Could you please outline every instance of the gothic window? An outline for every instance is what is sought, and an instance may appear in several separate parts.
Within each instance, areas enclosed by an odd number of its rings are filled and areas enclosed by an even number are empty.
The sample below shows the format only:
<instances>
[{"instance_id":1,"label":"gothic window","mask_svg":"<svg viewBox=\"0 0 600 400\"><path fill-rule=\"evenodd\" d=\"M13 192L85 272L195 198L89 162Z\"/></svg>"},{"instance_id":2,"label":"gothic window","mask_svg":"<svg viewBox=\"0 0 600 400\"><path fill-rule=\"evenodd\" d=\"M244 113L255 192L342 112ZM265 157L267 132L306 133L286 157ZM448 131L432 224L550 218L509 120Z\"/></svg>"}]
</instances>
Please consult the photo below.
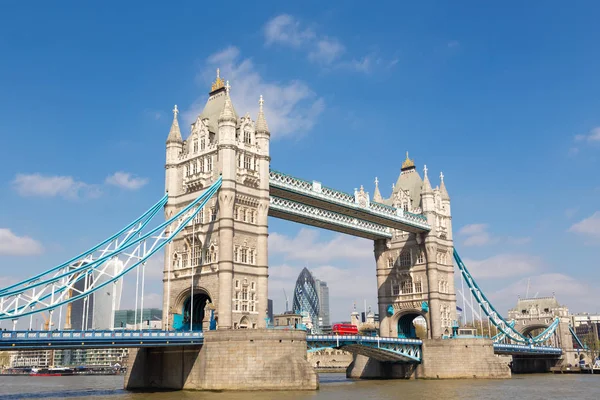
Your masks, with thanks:
<instances>
[{"instance_id":1,"label":"gothic window","mask_svg":"<svg viewBox=\"0 0 600 400\"><path fill-rule=\"evenodd\" d=\"M239 310L239 306L237 302L235 304L235 311L238 311Z\"/></svg>"},{"instance_id":2,"label":"gothic window","mask_svg":"<svg viewBox=\"0 0 600 400\"><path fill-rule=\"evenodd\" d=\"M204 259L204 264L206 264L210 263L210 256L209 249L205 249L204 252L203 261Z\"/></svg>"},{"instance_id":3,"label":"gothic window","mask_svg":"<svg viewBox=\"0 0 600 400\"><path fill-rule=\"evenodd\" d=\"M394 264L394 262L393 258L389 257L387 261L388 261L387 266L388 264L388 268L393 268Z\"/></svg>"},{"instance_id":4,"label":"gothic window","mask_svg":"<svg viewBox=\"0 0 600 400\"><path fill-rule=\"evenodd\" d=\"M394 296L398 296L400 293L400 286L396 284L393 284L392 287L392 295Z\"/></svg>"},{"instance_id":5,"label":"gothic window","mask_svg":"<svg viewBox=\"0 0 600 400\"><path fill-rule=\"evenodd\" d=\"M422 251L420 251L418 255L417 262L419 264L421 264L425 262L424 252Z\"/></svg>"},{"instance_id":6,"label":"gothic window","mask_svg":"<svg viewBox=\"0 0 600 400\"><path fill-rule=\"evenodd\" d=\"M255 311L255 306L253 302L250 307L250 311L253 312ZM254 324L253 323L253 328L255 328Z\"/></svg>"},{"instance_id":7,"label":"gothic window","mask_svg":"<svg viewBox=\"0 0 600 400\"><path fill-rule=\"evenodd\" d=\"M402 206L403 210L407 212L409 211L408 204L407 202L404 202Z\"/></svg>"},{"instance_id":8,"label":"gothic window","mask_svg":"<svg viewBox=\"0 0 600 400\"><path fill-rule=\"evenodd\" d=\"M250 223L254 224L255 222L255 213L252 211L250 211Z\"/></svg>"},{"instance_id":9,"label":"gothic window","mask_svg":"<svg viewBox=\"0 0 600 400\"><path fill-rule=\"evenodd\" d=\"M197 217L198 223L203 224L204 222L204 210L203 208L198 212Z\"/></svg>"},{"instance_id":10,"label":"gothic window","mask_svg":"<svg viewBox=\"0 0 600 400\"><path fill-rule=\"evenodd\" d=\"M244 248L242 248L241 251L241 262L243 263L247 263L247 256L248 250Z\"/></svg>"},{"instance_id":11,"label":"gothic window","mask_svg":"<svg viewBox=\"0 0 600 400\"><path fill-rule=\"evenodd\" d=\"M244 131L244 143L249 144L251 144L251 134L248 130Z\"/></svg>"},{"instance_id":12,"label":"gothic window","mask_svg":"<svg viewBox=\"0 0 600 400\"><path fill-rule=\"evenodd\" d=\"M248 291L247 287L246 287L242 289L242 300L246 301L247 299L248 301Z\"/></svg>"},{"instance_id":13,"label":"gothic window","mask_svg":"<svg viewBox=\"0 0 600 400\"><path fill-rule=\"evenodd\" d=\"M242 214L242 218L243 222L246 222L246 210L244 209L242 209L241 214Z\"/></svg>"},{"instance_id":14,"label":"gothic window","mask_svg":"<svg viewBox=\"0 0 600 400\"><path fill-rule=\"evenodd\" d=\"M255 252L256 251L252 250L250 252L250 264L252 264L252 266L255 262Z\"/></svg>"},{"instance_id":15,"label":"gothic window","mask_svg":"<svg viewBox=\"0 0 600 400\"><path fill-rule=\"evenodd\" d=\"M198 152L198 141L196 138L193 143L193 152L196 153Z\"/></svg>"},{"instance_id":16,"label":"gothic window","mask_svg":"<svg viewBox=\"0 0 600 400\"><path fill-rule=\"evenodd\" d=\"M207 172L208 172L212 171L213 167L213 162L212 157L210 154L207 158Z\"/></svg>"},{"instance_id":17,"label":"gothic window","mask_svg":"<svg viewBox=\"0 0 600 400\"><path fill-rule=\"evenodd\" d=\"M188 265L188 257L187 246L186 249L181 255L182 257L182 268L186 268Z\"/></svg>"},{"instance_id":18,"label":"gothic window","mask_svg":"<svg viewBox=\"0 0 600 400\"><path fill-rule=\"evenodd\" d=\"M238 167L241 168L242 166L242 155L238 155L237 160L238 158Z\"/></svg>"},{"instance_id":19,"label":"gothic window","mask_svg":"<svg viewBox=\"0 0 600 400\"><path fill-rule=\"evenodd\" d=\"M239 280L235 280L235 287L236 289L240 287L240 282Z\"/></svg>"},{"instance_id":20,"label":"gothic window","mask_svg":"<svg viewBox=\"0 0 600 400\"><path fill-rule=\"evenodd\" d=\"M408 294L413 293L413 286L411 278L409 277L401 282L401 293L404 294Z\"/></svg>"},{"instance_id":21,"label":"gothic window","mask_svg":"<svg viewBox=\"0 0 600 400\"><path fill-rule=\"evenodd\" d=\"M205 149L205 138L202 138L200 141L200 149L203 150Z\"/></svg>"},{"instance_id":22,"label":"gothic window","mask_svg":"<svg viewBox=\"0 0 600 400\"><path fill-rule=\"evenodd\" d=\"M252 169L251 168L251 160L249 156L244 156L244 168L248 170Z\"/></svg>"},{"instance_id":23,"label":"gothic window","mask_svg":"<svg viewBox=\"0 0 600 400\"><path fill-rule=\"evenodd\" d=\"M417 293L422 293L422 284L420 279L417 279L414 283L414 292Z\"/></svg>"},{"instance_id":24,"label":"gothic window","mask_svg":"<svg viewBox=\"0 0 600 400\"><path fill-rule=\"evenodd\" d=\"M236 245L234 248L233 256L233 260L234 262L238 262L238 253L239 249Z\"/></svg>"},{"instance_id":25,"label":"gothic window","mask_svg":"<svg viewBox=\"0 0 600 400\"><path fill-rule=\"evenodd\" d=\"M196 164L195 162L191 162L190 167L190 174L193 175L196 173Z\"/></svg>"},{"instance_id":26,"label":"gothic window","mask_svg":"<svg viewBox=\"0 0 600 400\"><path fill-rule=\"evenodd\" d=\"M245 303L243 303L242 306L242 311L248 311L248 305Z\"/></svg>"},{"instance_id":27,"label":"gothic window","mask_svg":"<svg viewBox=\"0 0 600 400\"><path fill-rule=\"evenodd\" d=\"M400 265L403 267L407 267L411 266L411 256L410 251L403 251L400 256Z\"/></svg>"},{"instance_id":28,"label":"gothic window","mask_svg":"<svg viewBox=\"0 0 600 400\"><path fill-rule=\"evenodd\" d=\"M212 207L214 208L211 208L211 222L214 221L216 221L217 217L217 211L216 207Z\"/></svg>"},{"instance_id":29,"label":"gothic window","mask_svg":"<svg viewBox=\"0 0 600 400\"><path fill-rule=\"evenodd\" d=\"M251 285L251 290L255 290L255 282L252 282ZM253 296L252 299L253 300L254 300Z\"/></svg>"},{"instance_id":30,"label":"gothic window","mask_svg":"<svg viewBox=\"0 0 600 400\"><path fill-rule=\"evenodd\" d=\"M202 252L201 248L201 244L199 241L193 245L192 252L192 265L200 265L201 261L201 256Z\"/></svg>"},{"instance_id":31,"label":"gothic window","mask_svg":"<svg viewBox=\"0 0 600 400\"><path fill-rule=\"evenodd\" d=\"M179 268L179 262L178 255L179 254L175 253L173 259L173 268Z\"/></svg>"},{"instance_id":32,"label":"gothic window","mask_svg":"<svg viewBox=\"0 0 600 400\"><path fill-rule=\"evenodd\" d=\"M204 162L204 158L200 158L199 161L199 172L203 173L205 170Z\"/></svg>"},{"instance_id":33,"label":"gothic window","mask_svg":"<svg viewBox=\"0 0 600 400\"><path fill-rule=\"evenodd\" d=\"M185 175L186 177L190 175L190 166L186 164L185 167Z\"/></svg>"}]
</instances>

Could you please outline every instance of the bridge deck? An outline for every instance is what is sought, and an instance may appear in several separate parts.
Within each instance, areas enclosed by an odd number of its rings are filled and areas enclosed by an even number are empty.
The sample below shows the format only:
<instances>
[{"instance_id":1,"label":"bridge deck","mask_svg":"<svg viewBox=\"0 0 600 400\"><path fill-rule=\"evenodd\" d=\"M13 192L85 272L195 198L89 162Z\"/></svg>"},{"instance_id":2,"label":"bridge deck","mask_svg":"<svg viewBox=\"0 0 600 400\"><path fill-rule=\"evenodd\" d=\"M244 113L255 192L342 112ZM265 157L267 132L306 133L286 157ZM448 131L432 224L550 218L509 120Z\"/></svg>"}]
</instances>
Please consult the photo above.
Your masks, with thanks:
<instances>
[{"instance_id":1,"label":"bridge deck","mask_svg":"<svg viewBox=\"0 0 600 400\"><path fill-rule=\"evenodd\" d=\"M313 207L317 209L328 211L381 226L411 232L426 232L431 229L424 215L411 213L386 205L369 201L365 193L358 196L349 194L326 187L315 181L311 182L290 176L277 171L270 170L270 193L272 197L290 201L294 203ZM360 202L359 196L365 200Z\"/></svg>"}]
</instances>

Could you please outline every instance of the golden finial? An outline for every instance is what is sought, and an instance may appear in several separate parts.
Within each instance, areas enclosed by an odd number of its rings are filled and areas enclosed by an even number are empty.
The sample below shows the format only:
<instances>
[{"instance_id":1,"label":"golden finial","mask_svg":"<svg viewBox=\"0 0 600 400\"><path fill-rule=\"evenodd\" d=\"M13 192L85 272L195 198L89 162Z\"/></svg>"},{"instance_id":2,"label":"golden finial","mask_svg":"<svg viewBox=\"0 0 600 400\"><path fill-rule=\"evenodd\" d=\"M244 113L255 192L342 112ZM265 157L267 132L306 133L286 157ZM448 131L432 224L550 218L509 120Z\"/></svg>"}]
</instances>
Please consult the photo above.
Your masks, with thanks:
<instances>
[{"instance_id":1,"label":"golden finial","mask_svg":"<svg viewBox=\"0 0 600 400\"><path fill-rule=\"evenodd\" d=\"M220 76L220 70L221 69L217 68L216 73L217 73L215 82L212 84L211 88L211 92L213 92L224 87L224 82L222 78Z\"/></svg>"},{"instance_id":2,"label":"golden finial","mask_svg":"<svg viewBox=\"0 0 600 400\"><path fill-rule=\"evenodd\" d=\"M406 170L404 169L414 168L415 166L415 162L409 158L408 157L408 150L406 153L406 159L402 164L402 171Z\"/></svg>"}]
</instances>

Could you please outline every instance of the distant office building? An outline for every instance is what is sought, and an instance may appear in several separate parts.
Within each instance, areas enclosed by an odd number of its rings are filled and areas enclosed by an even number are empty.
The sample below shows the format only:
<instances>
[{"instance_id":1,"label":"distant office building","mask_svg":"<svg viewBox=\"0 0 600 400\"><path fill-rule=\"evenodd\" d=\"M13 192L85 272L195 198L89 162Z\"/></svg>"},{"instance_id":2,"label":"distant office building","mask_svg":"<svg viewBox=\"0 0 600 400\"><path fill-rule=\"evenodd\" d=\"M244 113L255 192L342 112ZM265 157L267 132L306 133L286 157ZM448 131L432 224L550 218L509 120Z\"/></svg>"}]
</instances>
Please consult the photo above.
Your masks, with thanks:
<instances>
[{"instance_id":1,"label":"distant office building","mask_svg":"<svg viewBox=\"0 0 600 400\"><path fill-rule=\"evenodd\" d=\"M329 331L331 328L330 318L329 297L329 290L326 282L316 279L315 281L317 288L317 292L319 300L319 326L322 331Z\"/></svg>"},{"instance_id":2,"label":"distant office building","mask_svg":"<svg viewBox=\"0 0 600 400\"><path fill-rule=\"evenodd\" d=\"M113 329L113 310L117 310L120 306L120 302L122 287L122 278L115 283L110 283L94 292L90 295L75 301L67 305L67 319L64 329L82 330L97 329L95 330ZM78 291L84 291L93 284L96 288L109 280L109 276L96 271L81 278L74 284L74 289L69 296L76 296ZM100 268L104 268L112 274L118 274L123 270L124 266L120 260L116 259L107 262L105 266L100 266ZM73 269L80 267L83 263L79 263L72 266Z\"/></svg>"},{"instance_id":3,"label":"distant office building","mask_svg":"<svg viewBox=\"0 0 600 400\"><path fill-rule=\"evenodd\" d=\"M135 310L116 310L114 318L114 325L115 329L160 329L162 326L162 310L157 308L148 308L141 310L137 310L137 315Z\"/></svg>"},{"instance_id":4,"label":"distant office building","mask_svg":"<svg viewBox=\"0 0 600 400\"><path fill-rule=\"evenodd\" d=\"M320 310L318 289L314 278L307 268L304 268L301 272L297 279L294 291L293 304L293 311L297 314L307 313L310 319L312 326L307 327L315 332L318 332L319 322L318 324Z\"/></svg>"},{"instance_id":5,"label":"distant office building","mask_svg":"<svg viewBox=\"0 0 600 400\"><path fill-rule=\"evenodd\" d=\"M268 302L267 315L269 319L269 322L270 320L272 324L273 322L273 301L272 299L268 299Z\"/></svg>"},{"instance_id":6,"label":"distant office building","mask_svg":"<svg viewBox=\"0 0 600 400\"><path fill-rule=\"evenodd\" d=\"M329 290L326 282L314 278L308 269L304 268L301 272L296 282L293 301L293 311L299 315L303 312L308 313L312 325L311 329L315 332L328 332L331 328L329 306Z\"/></svg>"}]
</instances>

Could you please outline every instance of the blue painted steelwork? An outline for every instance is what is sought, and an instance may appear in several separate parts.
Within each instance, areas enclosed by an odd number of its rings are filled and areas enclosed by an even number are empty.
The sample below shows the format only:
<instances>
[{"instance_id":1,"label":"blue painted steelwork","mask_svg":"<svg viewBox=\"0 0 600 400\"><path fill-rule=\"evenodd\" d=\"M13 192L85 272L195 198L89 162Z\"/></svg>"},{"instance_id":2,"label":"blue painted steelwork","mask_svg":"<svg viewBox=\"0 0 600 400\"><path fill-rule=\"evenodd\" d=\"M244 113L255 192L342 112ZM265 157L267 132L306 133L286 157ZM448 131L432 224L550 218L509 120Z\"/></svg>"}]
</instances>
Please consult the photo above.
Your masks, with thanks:
<instances>
[{"instance_id":1,"label":"blue painted steelwork","mask_svg":"<svg viewBox=\"0 0 600 400\"><path fill-rule=\"evenodd\" d=\"M342 214L355 217L357 212L377 219L377 223L398 229L400 225L406 228L415 229L415 231L426 232L431 230L426 217L422 214L415 214L390 206L375 202L368 201L365 205L360 205L356 196L324 186L317 182L312 182L270 169L270 180L271 194L283 199L304 202L295 198L299 196L322 202L337 208L343 208L349 212L337 211ZM330 207L322 207L326 209Z\"/></svg>"},{"instance_id":2,"label":"blue painted steelwork","mask_svg":"<svg viewBox=\"0 0 600 400\"><path fill-rule=\"evenodd\" d=\"M137 256L138 261L104 282L85 291L80 294L62 300L69 289L73 290L73 284L82 278L82 271L78 269L72 271L62 278L71 277L73 278L57 287L55 279L51 279L51 293L43 294L43 289L48 289L48 285L41 287L36 296L35 289L42 284L30 283L24 290L20 290L11 296L8 292L0 293L0 320L13 319L45 311L50 311L65 304L70 303L85 297L115 281L145 262L154 254L160 250L176 236L183 228L189 224L196 215L205 205L221 186L222 180L220 176L205 192L171 218L145 234L131 240L125 244L99 258L85 267L84 276L88 276L91 270L120 255L130 256L127 261L132 260L131 253L136 251L141 252L141 246L148 240L156 240L148 251L144 245L143 256ZM165 231L172 223L176 226L171 232ZM124 252L130 250L129 254ZM20 299L23 304L19 304ZM33 290L32 294L28 293Z\"/></svg>"},{"instance_id":3,"label":"blue painted steelwork","mask_svg":"<svg viewBox=\"0 0 600 400\"><path fill-rule=\"evenodd\" d=\"M365 355L381 361L409 363L419 363L421 360L421 351L422 341L418 339L402 339L367 336L349 336L321 335L307 335L307 347L309 352L332 348L342 349L354 353Z\"/></svg>"},{"instance_id":4,"label":"blue painted steelwork","mask_svg":"<svg viewBox=\"0 0 600 400\"><path fill-rule=\"evenodd\" d=\"M25 280L0 289L0 295L6 296L18 293L31 287L30 285L33 281L38 286L56 281L63 276L54 277L54 279L36 282L44 276L70 266L84 259L96 251L132 230L136 225L141 223L140 227L136 231L143 229L147 224L164 206L168 200L168 196L166 193L158 202L151 207L143 214L118 232L95 246L63 263ZM126 244L134 238L134 235L129 234L120 244ZM86 268L91 265L85 265Z\"/></svg>"},{"instance_id":5,"label":"blue painted steelwork","mask_svg":"<svg viewBox=\"0 0 600 400\"><path fill-rule=\"evenodd\" d=\"M525 355L555 356L557 357L562 355L562 350L561 348L546 346L527 345L517 344L512 344L494 343L493 345L495 354Z\"/></svg>"},{"instance_id":6,"label":"blue painted steelwork","mask_svg":"<svg viewBox=\"0 0 600 400\"><path fill-rule=\"evenodd\" d=\"M128 348L170 346L197 346L203 344L203 332L195 332L153 331L138 331L119 330L115 331L4 331L0 336L0 349L4 350L39 349L62 349L85 348Z\"/></svg>"},{"instance_id":7,"label":"blue painted steelwork","mask_svg":"<svg viewBox=\"0 0 600 400\"><path fill-rule=\"evenodd\" d=\"M586 349L588 348L587 345L584 345L579 338L573 329L571 325L569 325L569 329L572 336L574 338L581 349Z\"/></svg>"},{"instance_id":8,"label":"blue painted steelwork","mask_svg":"<svg viewBox=\"0 0 600 400\"><path fill-rule=\"evenodd\" d=\"M510 340L514 342L521 343L538 344L543 343L550 339L557 328L560 320L557 318L552 322L548 328L538 335L532 338L526 337L514 328L514 325L509 324L496 310L479 287L457 253L456 248L453 251L454 258L462 275L468 286L473 296L476 300L480 307L489 318L496 328L506 336Z\"/></svg>"}]
</instances>

